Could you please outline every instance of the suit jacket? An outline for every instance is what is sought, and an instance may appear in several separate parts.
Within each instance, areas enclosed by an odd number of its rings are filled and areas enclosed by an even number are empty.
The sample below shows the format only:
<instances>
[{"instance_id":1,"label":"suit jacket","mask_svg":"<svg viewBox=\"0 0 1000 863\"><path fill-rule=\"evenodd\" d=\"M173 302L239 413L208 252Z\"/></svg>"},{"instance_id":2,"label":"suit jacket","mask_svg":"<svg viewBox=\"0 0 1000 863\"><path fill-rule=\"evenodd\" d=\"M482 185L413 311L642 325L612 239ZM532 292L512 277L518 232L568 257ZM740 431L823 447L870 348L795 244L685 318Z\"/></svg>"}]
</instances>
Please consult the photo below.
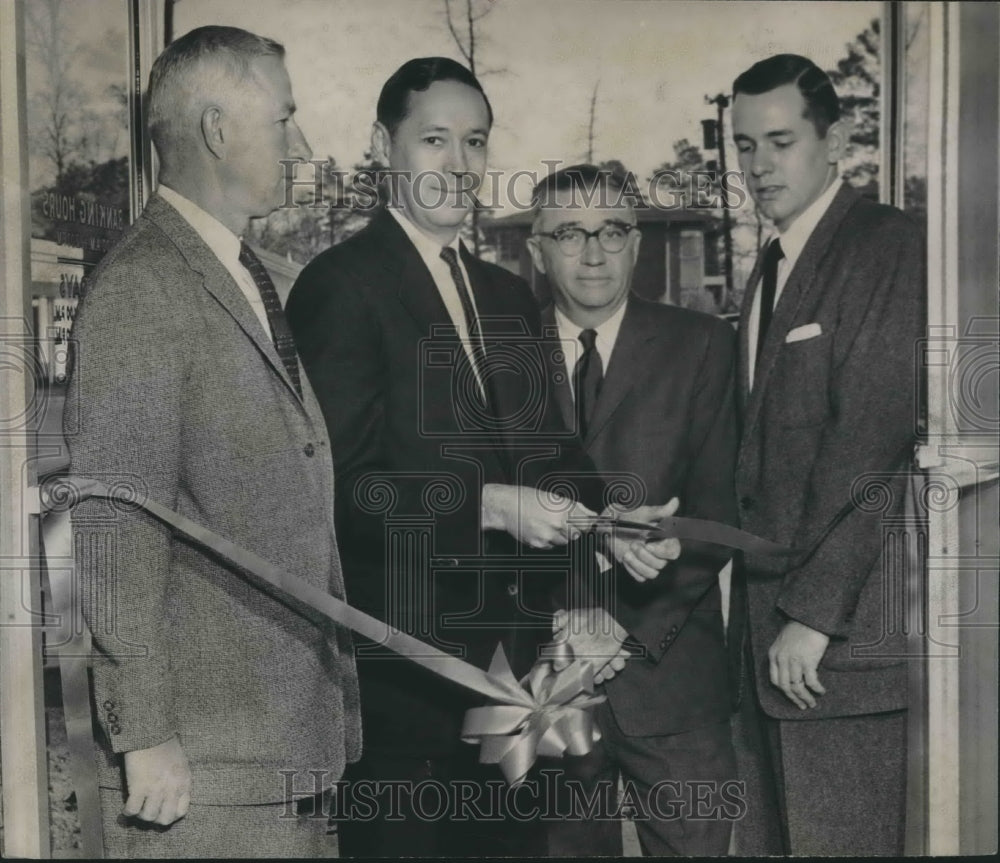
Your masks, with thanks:
<instances>
[{"instance_id":1,"label":"suit jacket","mask_svg":"<svg viewBox=\"0 0 1000 863\"><path fill-rule=\"evenodd\" d=\"M764 557L747 557L749 615L758 693L765 712L783 719L815 719L896 709L906 706L902 582L892 556L891 521L903 508L904 470L915 442L918 401L917 346L924 333L924 250L919 229L896 208L870 203L845 183L810 237L794 267L775 308L751 390L749 386L747 321L759 280L759 261L745 295L740 332L740 403L744 421L736 477L742 523L745 529L800 550L794 564ZM818 673L827 691L815 709L800 711L769 683L767 650L787 619L795 619L832 637ZM808 324L819 324L820 335L787 342L790 331Z\"/></svg>"},{"instance_id":2,"label":"suit jacket","mask_svg":"<svg viewBox=\"0 0 1000 863\"><path fill-rule=\"evenodd\" d=\"M568 481L579 493L579 471L594 473L583 461L576 438L563 431L541 356L539 312L527 283L507 271L462 253L487 344L484 370L491 406L484 408L463 349L436 286L418 252L391 214L383 210L359 234L319 255L301 272L288 301L288 317L304 364L325 413L337 467L337 524L351 599L363 609L484 668L499 641L520 673L534 661L538 644L551 638L551 592L564 582L571 563L563 554L562 570L537 572L540 559L553 560L518 546L505 533L482 533L480 492L485 482L534 486ZM370 748L403 750L425 757L450 753L458 744L462 711L471 704L469 696L413 664L390 655L372 656L364 644L360 649L366 739ZM504 555L504 564L489 563Z\"/></svg>"},{"instance_id":3,"label":"suit jacket","mask_svg":"<svg viewBox=\"0 0 1000 863\"><path fill-rule=\"evenodd\" d=\"M716 317L652 302L631 295L583 445L611 488L633 484L639 493L635 504L661 504L678 495L682 514L734 524L737 520L733 476L737 438L734 395L735 336L730 326ZM736 667L728 661L722 622L718 573L729 556L720 549L696 548L687 543L681 558L656 579L640 585L624 572L616 576L611 613L644 648L644 656L631 658L624 669L604 687L617 721L626 734L638 736L677 733L727 719L731 709L731 680ZM573 423L573 401L564 366L557 398L566 423ZM545 325L556 327L552 306L542 315ZM731 620L731 632L740 633L742 620Z\"/></svg>"},{"instance_id":4,"label":"suit jacket","mask_svg":"<svg viewBox=\"0 0 1000 863\"><path fill-rule=\"evenodd\" d=\"M155 195L133 227L97 268L75 324L75 362L67 398L65 427L73 473L127 486L175 510L338 597L345 597L334 527L332 458L321 412L307 383L300 401L267 334L228 271L175 209ZM114 754L153 746L177 733L192 767L194 803L255 803L284 800L289 794L281 771L298 771L296 789L313 784L307 770L324 770L329 784L360 754L360 716L351 638L337 627L316 625L250 585L224 565L141 512L92 498L73 511L85 615L95 638L94 687L106 768L115 766ZM115 771L104 770L104 782L114 781Z\"/></svg>"}]
</instances>

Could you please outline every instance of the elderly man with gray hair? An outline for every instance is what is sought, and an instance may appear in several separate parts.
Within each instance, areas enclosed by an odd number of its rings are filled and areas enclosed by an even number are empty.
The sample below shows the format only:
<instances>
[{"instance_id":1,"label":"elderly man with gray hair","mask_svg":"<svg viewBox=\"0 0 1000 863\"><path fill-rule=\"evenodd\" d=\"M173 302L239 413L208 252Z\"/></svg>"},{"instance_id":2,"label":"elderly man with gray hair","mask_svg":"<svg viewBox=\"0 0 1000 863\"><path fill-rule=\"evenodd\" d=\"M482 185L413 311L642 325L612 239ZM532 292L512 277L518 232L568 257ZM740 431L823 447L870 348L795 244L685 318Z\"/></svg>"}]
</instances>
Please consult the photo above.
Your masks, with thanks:
<instances>
[{"instance_id":1,"label":"elderly man with gray hair","mask_svg":"<svg viewBox=\"0 0 1000 863\"><path fill-rule=\"evenodd\" d=\"M250 218L268 215L284 198L281 160L310 158L311 152L294 119L295 106L280 44L236 28L204 26L171 43L153 65L149 87L150 133L160 159L159 189L145 211L96 271L77 320L75 362L65 414L74 420L67 433L74 475L132 486L138 498L155 500L339 598L344 592L333 518L333 464L323 416L302 370L272 281L241 236ZM94 636L94 689L104 834L109 857L325 856L330 852L321 795L361 753L358 695L351 639L344 630L311 622L249 584L234 568L176 536L138 509L117 507L93 498L76 507L73 518L85 616ZM292 803L304 791L311 795L309 811Z\"/></svg>"}]
</instances>

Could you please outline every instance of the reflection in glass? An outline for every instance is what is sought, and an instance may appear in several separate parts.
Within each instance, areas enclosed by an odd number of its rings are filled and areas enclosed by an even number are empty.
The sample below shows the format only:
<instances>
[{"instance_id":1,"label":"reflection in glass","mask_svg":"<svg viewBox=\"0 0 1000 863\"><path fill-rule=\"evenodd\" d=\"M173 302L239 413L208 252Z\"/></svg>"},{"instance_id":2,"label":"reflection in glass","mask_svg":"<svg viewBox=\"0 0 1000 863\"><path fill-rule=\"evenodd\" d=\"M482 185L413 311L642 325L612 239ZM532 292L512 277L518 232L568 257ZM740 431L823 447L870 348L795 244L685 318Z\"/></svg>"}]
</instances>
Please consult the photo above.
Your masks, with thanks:
<instances>
[{"instance_id":1,"label":"reflection in glass","mask_svg":"<svg viewBox=\"0 0 1000 863\"><path fill-rule=\"evenodd\" d=\"M804 54L833 74L854 128L845 171L848 179L878 199L879 133L883 68L880 61L882 4L871 2L648 2L644 0L545 0L473 0L477 68L497 114L489 145L489 165L497 171L480 190L479 246L483 256L523 276L545 293L523 248L531 227L526 208L533 182L551 171L554 159L565 165L588 161L629 171L652 205L642 219L643 244L633 283L641 295L715 312L735 311L760 246L771 231L750 202L732 210L732 292L726 289L724 229L718 183L706 179L722 168L717 139L709 142L704 121L718 119L717 105L705 100L729 93L734 77L753 63L777 52ZM284 43L301 126L315 154L348 173L344 183L327 182L320 208L283 209L250 228L252 240L297 267L364 226L370 213L352 206L350 181L359 167L370 167L369 134L379 88L402 61L418 54L462 57L470 35L464 27L450 31L441 0L375 0L369 3L329 3L324 0L287 0L255 7L253 29ZM173 5L173 35L207 24L246 25L246 0L201 0ZM736 165L728 105L722 115L724 159L729 170ZM680 255L691 245L681 234L698 231L704 252L696 258ZM471 225L464 238L474 247Z\"/></svg>"},{"instance_id":2,"label":"reflection in glass","mask_svg":"<svg viewBox=\"0 0 1000 863\"><path fill-rule=\"evenodd\" d=\"M904 210L916 219L926 230L927 204L927 118L929 71L929 48L928 3L911 2L904 5L905 15L905 101L903 120L904 151L903 158L904 181L903 202Z\"/></svg>"},{"instance_id":3,"label":"reflection in glass","mask_svg":"<svg viewBox=\"0 0 1000 863\"><path fill-rule=\"evenodd\" d=\"M89 0L85 4L68 0L33 0L25 5L25 50L31 204L32 268L31 309L38 341L37 358L49 385L65 383L67 353L66 344L87 273L120 237L129 220L129 127L127 7L123 0Z\"/></svg>"}]
</instances>

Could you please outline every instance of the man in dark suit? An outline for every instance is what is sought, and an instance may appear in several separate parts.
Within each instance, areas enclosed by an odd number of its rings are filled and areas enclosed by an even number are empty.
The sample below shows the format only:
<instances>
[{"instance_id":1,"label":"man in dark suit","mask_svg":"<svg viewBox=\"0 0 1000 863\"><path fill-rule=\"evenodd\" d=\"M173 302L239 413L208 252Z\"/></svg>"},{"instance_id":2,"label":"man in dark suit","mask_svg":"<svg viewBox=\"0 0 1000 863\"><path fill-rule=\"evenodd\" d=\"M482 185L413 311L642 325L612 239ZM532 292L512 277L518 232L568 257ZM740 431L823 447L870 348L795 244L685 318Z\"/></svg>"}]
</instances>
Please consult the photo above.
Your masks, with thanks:
<instances>
[{"instance_id":1,"label":"man in dark suit","mask_svg":"<svg viewBox=\"0 0 1000 863\"><path fill-rule=\"evenodd\" d=\"M284 200L281 159L308 159L311 152L293 117L295 109L281 44L236 28L204 26L174 41L153 64L149 87L150 132L160 159L159 192L95 273L74 328L77 347L67 402L67 435L73 474L131 488L140 501L148 496L336 596L345 596L334 529L332 456L321 410L301 369L271 279L239 236L250 218L268 214ZM94 699L98 712L105 847L111 857L325 856L330 853L325 817L293 817L292 792L328 788L360 753L360 719L352 640L340 627L319 627L249 584L229 566L184 540L141 511L90 498L72 513L86 618L94 637Z\"/></svg>"},{"instance_id":2,"label":"man in dark suit","mask_svg":"<svg viewBox=\"0 0 1000 863\"><path fill-rule=\"evenodd\" d=\"M752 673L775 777L784 848L739 848L805 854L897 854L902 851L906 752L906 679L904 637L898 614L900 592L883 546L883 523L901 511L905 471L916 428L916 345L924 330L924 251L919 229L897 209L869 202L838 178L838 161L844 154L848 136L829 77L804 57L782 54L759 62L735 79L733 117L734 137L751 196L776 228L749 281L741 316L739 398L744 416L736 479L743 528L799 550L792 562L747 556Z\"/></svg>"},{"instance_id":3,"label":"man in dark suit","mask_svg":"<svg viewBox=\"0 0 1000 863\"><path fill-rule=\"evenodd\" d=\"M680 497L684 514L733 524L736 520L733 475L737 437L733 393L735 338L731 327L718 318L641 299L628 291L641 240L633 204L616 175L585 164L558 170L538 184L533 195L537 214L528 244L536 268L548 278L555 304L543 312L543 325L556 331L565 349L552 371L563 381L556 393L567 427L580 427L586 452L606 476L633 480L643 501ZM727 558L688 547L668 571L645 583L619 578L608 611L638 653L603 687L609 701L595 709L603 739L587 757L565 761L565 777L580 782L588 800L600 787L616 789L619 776L637 793L647 815L635 821L644 855L725 855L732 826L718 807L721 785L736 776L730 733L731 696L718 575ZM621 856L621 822L576 815L550 825L550 853L561 856ZM704 812L681 809L701 782Z\"/></svg>"},{"instance_id":4,"label":"man in dark suit","mask_svg":"<svg viewBox=\"0 0 1000 863\"><path fill-rule=\"evenodd\" d=\"M527 671L551 631L551 593L574 567L572 555L548 561L536 551L566 545L580 530L572 516L592 516L602 505L603 485L558 417L541 355L539 311L524 280L469 255L457 238L483 174L493 113L479 83L464 66L444 58L419 58L404 64L382 87L372 137L373 154L392 171L388 203L358 235L318 256L301 274L289 298L288 315L303 361L322 404L334 446L337 475L338 528L352 601L372 614L485 668L499 641L519 674ZM537 854L545 847L512 812L491 824L475 817L429 817L411 791L422 779L442 782L450 795L500 776L479 766L475 750L459 740L463 710L476 702L414 665L364 646L358 651L367 749L352 778L384 783L372 820L348 819L340 826L342 854L375 856ZM652 578L679 547L673 543L618 543L617 553L636 577ZM647 510L638 517L653 518L663 510Z\"/></svg>"}]
</instances>

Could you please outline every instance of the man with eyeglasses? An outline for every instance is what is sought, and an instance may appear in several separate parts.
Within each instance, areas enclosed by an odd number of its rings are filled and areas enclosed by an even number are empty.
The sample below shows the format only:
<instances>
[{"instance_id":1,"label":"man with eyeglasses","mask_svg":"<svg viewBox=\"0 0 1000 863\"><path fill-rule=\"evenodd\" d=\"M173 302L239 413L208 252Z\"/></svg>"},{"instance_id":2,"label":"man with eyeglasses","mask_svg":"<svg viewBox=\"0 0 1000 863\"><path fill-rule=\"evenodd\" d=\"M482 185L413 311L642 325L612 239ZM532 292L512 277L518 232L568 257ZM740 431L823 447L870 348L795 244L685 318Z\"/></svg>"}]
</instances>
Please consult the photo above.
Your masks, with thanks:
<instances>
[{"instance_id":1,"label":"man with eyeglasses","mask_svg":"<svg viewBox=\"0 0 1000 863\"><path fill-rule=\"evenodd\" d=\"M448 58L430 57L407 61L384 83L372 132L372 151L393 173L388 203L362 232L315 258L301 273L288 300L288 320L330 430L336 471L337 526L352 603L484 669L501 641L516 673L525 674L552 633L553 589L558 593L561 580L538 552L570 544L582 526L570 516L592 517L603 504L603 484L573 437L564 430L548 393L538 352L540 329L537 304L523 279L470 255L458 237L485 171L492 110L478 79L462 65ZM378 782L370 817L344 820L339 829L343 856L538 856L541 831L535 818L497 811L484 783L501 781L496 767L478 765L478 753L459 738L464 710L477 703L467 693L406 660L364 645L359 655L364 741L364 756L347 774L349 781ZM636 578L653 578L679 551L676 539L645 543L615 543L615 555ZM429 780L445 789L450 817L428 817L422 789ZM404 558L392 551L429 523L426 545ZM600 672L609 674L624 661L615 645ZM631 517L645 521L669 514L669 508L647 508Z\"/></svg>"},{"instance_id":2,"label":"man with eyeglasses","mask_svg":"<svg viewBox=\"0 0 1000 863\"><path fill-rule=\"evenodd\" d=\"M555 304L543 312L543 325L557 329L566 358L552 370L565 382L555 392L566 423L579 428L586 452L603 474L636 479L649 502L679 497L684 515L736 523L733 481L736 434L733 398L734 334L726 322L704 314L644 300L629 292L641 241L635 209L620 177L590 165L578 165L552 173L534 189L535 222L528 244L535 267L548 278ZM716 552L687 542L680 559L654 581L616 580L613 607L591 612L595 620L609 614L633 654L622 671L603 686L608 700L594 710L603 738L590 754L555 766L580 783L586 796L613 792L621 775L638 810L635 824L644 855L725 855L736 810L726 813L718 795L736 774L730 734L731 688L718 573L727 561ZM567 799L574 815L549 827L549 851L556 856L622 856L620 822L583 816L580 795ZM616 628L605 616L608 632Z\"/></svg>"}]
</instances>

